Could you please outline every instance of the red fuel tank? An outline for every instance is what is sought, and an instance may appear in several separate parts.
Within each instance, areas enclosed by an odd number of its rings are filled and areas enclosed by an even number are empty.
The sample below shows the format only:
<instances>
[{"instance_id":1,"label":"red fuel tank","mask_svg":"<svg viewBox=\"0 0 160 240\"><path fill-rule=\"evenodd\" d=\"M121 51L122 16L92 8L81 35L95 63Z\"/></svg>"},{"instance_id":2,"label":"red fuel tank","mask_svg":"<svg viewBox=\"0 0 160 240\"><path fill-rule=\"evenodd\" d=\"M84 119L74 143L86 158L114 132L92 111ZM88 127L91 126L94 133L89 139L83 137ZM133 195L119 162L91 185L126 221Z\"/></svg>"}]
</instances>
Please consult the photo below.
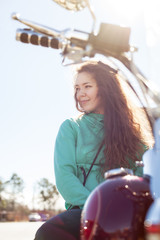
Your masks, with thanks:
<instances>
[{"instance_id":1,"label":"red fuel tank","mask_svg":"<svg viewBox=\"0 0 160 240\"><path fill-rule=\"evenodd\" d=\"M84 208L82 212L81 223L81 240L135 240L144 239L144 221L146 213L149 207L153 200L150 191L149 182L149 178L146 176L142 177L134 176L132 170L120 168L111 170L105 173L106 180L97 187L91 194L87 200L85 204Z\"/></svg>"}]
</instances>

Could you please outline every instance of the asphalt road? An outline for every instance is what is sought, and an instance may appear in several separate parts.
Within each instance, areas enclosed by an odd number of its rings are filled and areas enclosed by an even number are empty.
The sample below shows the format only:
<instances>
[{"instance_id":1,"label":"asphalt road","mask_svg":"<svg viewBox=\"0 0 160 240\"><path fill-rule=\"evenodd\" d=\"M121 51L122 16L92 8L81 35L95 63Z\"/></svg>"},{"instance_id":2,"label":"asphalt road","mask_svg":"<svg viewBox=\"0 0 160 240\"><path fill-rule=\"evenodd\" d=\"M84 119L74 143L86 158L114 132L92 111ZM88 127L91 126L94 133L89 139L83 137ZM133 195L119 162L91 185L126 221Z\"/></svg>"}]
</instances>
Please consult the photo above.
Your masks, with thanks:
<instances>
[{"instance_id":1,"label":"asphalt road","mask_svg":"<svg viewBox=\"0 0 160 240\"><path fill-rule=\"evenodd\" d=\"M33 240L36 232L39 227L44 223L42 222L0 222L0 239L3 240Z\"/></svg>"}]
</instances>

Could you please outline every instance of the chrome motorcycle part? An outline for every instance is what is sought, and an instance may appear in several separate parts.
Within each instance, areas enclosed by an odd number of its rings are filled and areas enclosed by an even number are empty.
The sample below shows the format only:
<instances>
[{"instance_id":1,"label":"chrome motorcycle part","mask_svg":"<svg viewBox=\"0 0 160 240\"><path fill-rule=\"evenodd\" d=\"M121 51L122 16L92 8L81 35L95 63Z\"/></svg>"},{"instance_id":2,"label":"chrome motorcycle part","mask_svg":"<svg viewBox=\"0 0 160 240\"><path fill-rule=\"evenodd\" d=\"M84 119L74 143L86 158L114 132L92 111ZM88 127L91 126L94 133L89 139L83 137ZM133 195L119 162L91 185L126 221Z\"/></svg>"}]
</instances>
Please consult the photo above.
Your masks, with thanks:
<instances>
[{"instance_id":1,"label":"chrome motorcycle part","mask_svg":"<svg viewBox=\"0 0 160 240\"><path fill-rule=\"evenodd\" d=\"M87 0L52 0L55 2L59 5L67 9L68 10L75 11L79 11L83 9L87 6L88 2Z\"/></svg>"},{"instance_id":2,"label":"chrome motorcycle part","mask_svg":"<svg viewBox=\"0 0 160 240\"><path fill-rule=\"evenodd\" d=\"M89 0L52 0L55 2L59 5L63 7L68 10L75 11L79 11L85 8L85 7L89 7L88 8L93 20L92 32L94 32L96 23L96 17L93 10L92 9L91 5L90 4Z\"/></svg>"},{"instance_id":3,"label":"chrome motorcycle part","mask_svg":"<svg viewBox=\"0 0 160 240\"><path fill-rule=\"evenodd\" d=\"M160 238L160 198L156 199L155 200L150 207L147 213L146 218L144 223L145 227L146 235L146 240L150 240L154 239L155 240L159 240Z\"/></svg>"},{"instance_id":4,"label":"chrome motorcycle part","mask_svg":"<svg viewBox=\"0 0 160 240\"><path fill-rule=\"evenodd\" d=\"M39 33L45 34L49 36L58 37L62 36L64 33L64 31L59 31L54 29L40 24L24 19L20 18L20 14L18 13L13 13L12 15L12 19L15 20L16 20L24 24L29 27L33 30ZM68 30L67 28L66 31Z\"/></svg>"},{"instance_id":5,"label":"chrome motorcycle part","mask_svg":"<svg viewBox=\"0 0 160 240\"><path fill-rule=\"evenodd\" d=\"M133 175L133 171L130 169L122 168L118 168L116 169L112 169L108 171L104 174L104 178L107 179L112 177L119 176L127 175L128 174Z\"/></svg>"}]
</instances>

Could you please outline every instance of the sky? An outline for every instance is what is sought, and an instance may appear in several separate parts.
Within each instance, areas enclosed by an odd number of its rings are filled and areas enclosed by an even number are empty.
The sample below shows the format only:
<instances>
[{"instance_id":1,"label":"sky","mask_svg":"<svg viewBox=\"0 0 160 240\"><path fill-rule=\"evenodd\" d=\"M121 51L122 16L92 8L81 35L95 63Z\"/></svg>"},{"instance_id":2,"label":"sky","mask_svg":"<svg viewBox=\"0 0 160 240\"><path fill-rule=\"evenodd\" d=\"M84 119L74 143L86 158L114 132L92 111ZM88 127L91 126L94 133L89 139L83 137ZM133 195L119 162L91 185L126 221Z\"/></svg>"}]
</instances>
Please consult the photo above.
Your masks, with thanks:
<instances>
[{"instance_id":1,"label":"sky","mask_svg":"<svg viewBox=\"0 0 160 240\"><path fill-rule=\"evenodd\" d=\"M62 58L59 50L56 50L22 43L15 40L16 30L19 28L25 28L25 25L11 19L11 15L14 11L20 13L21 17L53 28L59 30L63 30L69 28L75 28L84 31L90 32L92 28L92 19L88 9L73 13L59 6L51 0L0 0L0 108L0 177L4 180L8 180L13 173L17 173L25 182L25 201L32 207L31 201L36 184L41 178L46 178L50 181L55 184L53 163L54 145L56 137L60 124L67 118L77 115L73 96L72 79L73 79L71 67L62 66ZM97 20L97 30L100 22L104 22L131 27L130 45L138 47L138 52L134 54L134 60L136 64L149 79L160 88L159 57L160 59L160 19L158 11L160 5L158 0L100 0L91 0ZM63 208L64 202L61 197L59 201L59 206Z\"/></svg>"}]
</instances>

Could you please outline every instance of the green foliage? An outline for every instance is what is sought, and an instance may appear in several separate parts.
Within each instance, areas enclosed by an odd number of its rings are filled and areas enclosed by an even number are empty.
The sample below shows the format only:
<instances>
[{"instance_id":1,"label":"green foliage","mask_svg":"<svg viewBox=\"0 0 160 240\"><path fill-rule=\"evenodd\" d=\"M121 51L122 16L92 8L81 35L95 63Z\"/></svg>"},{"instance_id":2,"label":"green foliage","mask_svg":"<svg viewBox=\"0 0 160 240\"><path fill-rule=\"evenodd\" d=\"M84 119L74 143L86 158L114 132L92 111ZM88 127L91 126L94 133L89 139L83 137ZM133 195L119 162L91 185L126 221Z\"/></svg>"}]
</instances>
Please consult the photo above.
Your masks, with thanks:
<instances>
[{"instance_id":1,"label":"green foliage","mask_svg":"<svg viewBox=\"0 0 160 240\"><path fill-rule=\"evenodd\" d=\"M25 206L24 202L23 190L25 186L24 183L23 179L15 173L13 173L9 180L5 181L3 181L0 177L0 212L4 210L9 211L13 211L20 212L18 211L25 212L23 211L28 212L28 208ZM57 202L59 195L55 185L49 182L47 178L42 178L36 185L36 194L34 191L34 196L31 196L31 201L32 203L34 197L37 204L36 203L36 208L48 210L54 210L55 204Z\"/></svg>"},{"instance_id":2,"label":"green foliage","mask_svg":"<svg viewBox=\"0 0 160 240\"><path fill-rule=\"evenodd\" d=\"M4 196L3 194L5 189L5 184L1 178L0 179L0 210L4 210L5 209L7 205L7 201Z\"/></svg>"},{"instance_id":3,"label":"green foliage","mask_svg":"<svg viewBox=\"0 0 160 240\"><path fill-rule=\"evenodd\" d=\"M10 179L11 180L9 180L5 183L8 184L12 192L12 194L17 194L23 191L24 187L24 183L23 179L19 177L16 173L13 173Z\"/></svg>"},{"instance_id":4,"label":"green foliage","mask_svg":"<svg viewBox=\"0 0 160 240\"><path fill-rule=\"evenodd\" d=\"M9 196L8 205L8 206L11 210L15 210L16 203L20 201L19 200L22 198L22 194L24 187L24 182L22 178L20 177L15 173L13 173L11 177L8 181L5 182L6 187L6 191Z\"/></svg>"},{"instance_id":5,"label":"green foliage","mask_svg":"<svg viewBox=\"0 0 160 240\"><path fill-rule=\"evenodd\" d=\"M38 183L38 188L40 204L43 205L43 209L47 209L49 210L54 209L54 206L58 199L59 195L58 190L57 192L56 186L49 182L48 179L44 178L42 178Z\"/></svg>"}]
</instances>

